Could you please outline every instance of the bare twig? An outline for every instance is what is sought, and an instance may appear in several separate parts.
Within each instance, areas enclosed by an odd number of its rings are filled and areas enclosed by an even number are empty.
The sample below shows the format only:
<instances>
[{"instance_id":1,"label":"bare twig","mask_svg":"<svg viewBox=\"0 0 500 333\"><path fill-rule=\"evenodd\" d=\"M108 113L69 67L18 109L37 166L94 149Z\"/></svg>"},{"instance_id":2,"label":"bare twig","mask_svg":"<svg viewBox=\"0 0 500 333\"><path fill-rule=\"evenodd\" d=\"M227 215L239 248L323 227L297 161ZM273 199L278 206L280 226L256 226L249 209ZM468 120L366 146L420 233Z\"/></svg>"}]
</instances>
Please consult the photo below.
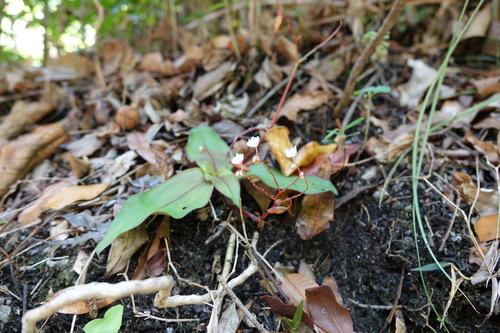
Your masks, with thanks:
<instances>
[{"instance_id":1,"label":"bare twig","mask_svg":"<svg viewBox=\"0 0 500 333\"><path fill-rule=\"evenodd\" d=\"M160 290L168 289L173 287L174 281L171 276L162 276L139 281L126 281L115 284L94 282L88 284L75 286L66 290L40 307L27 311L22 318L22 333L30 333L35 332L37 322L49 317L63 307L78 301L96 297L107 298L114 298L118 299L135 294L146 294L156 292Z\"/></svg>"},{"instance_id":2,"label":"bare twig","mask_svg":"<svg viewBox=\"0 0 500 333\"><path fill-rule=\"evenodd\" d=\"M375 36L365 48L355 63L351 71L347 81L343 96L337 105L334 111L334 117L340 117L343 111L351 99L351 96L354 90L357 77L359 76L363 68L375 50L376 46L380 43L388 31L392 28L403 9L406 3L406 0L396 0L393 5L391 10L384 21L382 25Z\"/></svg>"}]
</instances>

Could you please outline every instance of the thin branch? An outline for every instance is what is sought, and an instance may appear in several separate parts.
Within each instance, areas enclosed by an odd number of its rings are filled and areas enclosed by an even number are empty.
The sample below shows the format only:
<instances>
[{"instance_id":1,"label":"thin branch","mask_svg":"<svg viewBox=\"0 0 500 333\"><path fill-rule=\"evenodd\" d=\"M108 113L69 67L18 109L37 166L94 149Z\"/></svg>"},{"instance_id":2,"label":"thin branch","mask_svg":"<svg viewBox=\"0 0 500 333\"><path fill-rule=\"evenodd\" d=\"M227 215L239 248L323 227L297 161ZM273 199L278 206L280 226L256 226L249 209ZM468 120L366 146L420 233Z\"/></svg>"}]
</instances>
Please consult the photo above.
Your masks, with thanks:
<instances>
[{"instance_id":1,"label":"thin branch","mask_svg":"<svg viewBox=\"0 0 500 333\"><path fill-rule=\"evenodd\" d=\"M356 79L360 74L364 66L368 61L370 57L374 52L377 46L383 39L386 34L394 25L397 19L400 15L406 3L406 0L396 0L393 5L389 13L375 36L365 48L354 64L347 81L343 96L337 105L334 111L334 117L340 117L348 103L350 102L352 94L355 88Z\"/></svg>"}]
</instances>

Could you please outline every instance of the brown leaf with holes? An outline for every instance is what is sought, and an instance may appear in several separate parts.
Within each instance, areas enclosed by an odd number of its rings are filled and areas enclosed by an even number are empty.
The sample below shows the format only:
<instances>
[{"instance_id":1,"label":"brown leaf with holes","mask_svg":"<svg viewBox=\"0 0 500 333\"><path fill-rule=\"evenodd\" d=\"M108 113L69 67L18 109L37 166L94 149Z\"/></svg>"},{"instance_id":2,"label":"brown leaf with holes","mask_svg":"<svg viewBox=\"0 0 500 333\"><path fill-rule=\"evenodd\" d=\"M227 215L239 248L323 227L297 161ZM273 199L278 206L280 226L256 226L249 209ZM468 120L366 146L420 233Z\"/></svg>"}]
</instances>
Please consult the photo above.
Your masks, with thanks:
<instances>
[{"instance_id":1,"label":"brown leaf with holes","mask_svg":"<svg viewBox=\"0 0 500 333\"><path fill-rule=\"evenodd\" d=\"M498 191L490 189L481 189L480 188L478 192L477 186L474 185L472 179L469 175L459 172L454 172L452 175L453 182L453 186L458 189L464 198L467 203L471 204L475 202L474 209L482 216L491 215L498 211L498 207L499 197Z\"/></svg>"},{"instance_id":2,"label":"brown leaf with holes","mask_svg":"<svg viewBox=\"0 0 500 333\"><path fill-rule=\"evenodd\" d=\"M3 177L0 177L0 198L7 193L10 186L30 172L35 166L48 157L62 144L70 139L65 128L56 124L38 126L33 132L23 135L0 148L0 173Z\"/></svg>"},{"instance_id":3,"label":"brown leaf with holes","mask_svg":"<svg viewBox=\"0 0 500 333\"><path fill-rule=\"evenodd\" d=\"M317 326L329 333L354 333L352 318L350 312L339 304L336 300L335 296L331 288L327 286L319 286L321 287L311 288L306 290L307 307L316 326Z\"/></svg>"}]
</instances>

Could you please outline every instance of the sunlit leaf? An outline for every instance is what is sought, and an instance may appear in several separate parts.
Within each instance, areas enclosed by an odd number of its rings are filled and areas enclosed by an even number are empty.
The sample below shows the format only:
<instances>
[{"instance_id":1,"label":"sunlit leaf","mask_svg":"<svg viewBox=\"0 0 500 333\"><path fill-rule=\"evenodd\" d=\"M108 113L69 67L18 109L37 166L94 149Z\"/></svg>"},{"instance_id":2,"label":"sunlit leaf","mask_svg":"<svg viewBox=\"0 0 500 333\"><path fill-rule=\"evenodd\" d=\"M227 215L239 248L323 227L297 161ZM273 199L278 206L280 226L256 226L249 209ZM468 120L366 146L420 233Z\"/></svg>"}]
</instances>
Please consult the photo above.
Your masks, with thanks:
<instances>
[{"instance_id":1,"label":"sunlit leaf","mask_svg":"<svg viewBox=\"0 0 500 333\"><path fill-rule=\"evenodd\" d=\"M193 210L204 206L208 203L214 188L213 184L205 180L203 172L200 168L192 168L184 171L169 179L162 184L146 192L132 196L125 203L115 219L111 224L104 239L97 245L96 250L98 254L122 233L132 229L140 224L149 216L153 214L165 214L178 219L183 217Z\"/></svg>"},{"instance_id":2,"label":"sunlit leaf","mask_svg":"<svg viewBox=\"0 0 500 333\"><path fill-rule=\"evenodd\" d=\"M216 176L210 179L210 180L215 187L217 191L232 200L235 205L239 206L240 190L240 184L238 180L232 171L226 168L222 168Z\"/></svg>"},{"instance_id":3,"label":"sunlit leaf","mask_svg":"<svg viewBox=\"0 0 500 333\"><path fill-rule=\"evenodd\" d=\"M222 140L212 127L199 127L191 129L186 150L189 159L197 163L204 172L211 172L215 174L223 168L232 169L233 166L230 163L226 155L229 149L228 145Z\"/></svg>"}]
</instances>

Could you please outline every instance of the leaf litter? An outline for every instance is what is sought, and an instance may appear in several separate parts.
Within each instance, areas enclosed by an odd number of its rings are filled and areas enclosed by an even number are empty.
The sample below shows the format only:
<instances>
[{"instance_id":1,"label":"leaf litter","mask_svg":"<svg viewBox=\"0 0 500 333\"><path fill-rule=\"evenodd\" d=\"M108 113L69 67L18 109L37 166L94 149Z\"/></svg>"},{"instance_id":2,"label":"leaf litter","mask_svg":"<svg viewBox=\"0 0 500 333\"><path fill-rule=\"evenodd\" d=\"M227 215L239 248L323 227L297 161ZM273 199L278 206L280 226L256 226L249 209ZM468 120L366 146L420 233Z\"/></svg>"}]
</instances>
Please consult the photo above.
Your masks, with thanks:
<instances>
[{"instance_id":1,"label":"leaf litter","mask_svg":"<svg viewBox=\"0 0 500 333\"><path fill-rule=\"evenodd\" d=\"M118 272L138 281L169 273L184 282L165 298L199 294L199 284L220 292L211 299L219 308L214 316L200 304L182 309L181 317L199 319L198 329L202 329L221 313L219 332L255 326L234 299L224 301L210 268L212 260L227 248L228 228L207 245L203 245L221 221L245 235L258 232L261 238L258 250L270 250L267 258L256 256L259 269L282 262L295 267L303 259L314 262L315 276L289 274L266 291L273 294L270 312L254 295L266 292L251 278L235 289L238 298L254 303L248 310L271 330L278 329L278 319L272 313L289 317L295 310L297 297L309 303L304 309L308 325L325 332L379 331L390 317L391 330L424 331L441 323L435 314L418 310L427 302L417 273L412 234L408 151L413 140L418 109L429 86L438 74L439 59L456 23L452 12L461 9L455 4L444 3L440 9L422 5L430 14L419 27L410 22L390 32L387 55L369 64L358 85L376 82L393 87L399 94L379 94L354 100L351 108L369 121L354 126L365 134L346 138L341 129L331 143L319 143L337 123L332 114L347 75L363 48L354 41L361 41L365 29L378 29L376 24L363 22L363 15L386 15L389 7L346 2L347 15L339 4L300 4L295 13L263 5L263 15L274 18L266 24L259 22L263 37L252 38L246 29L206 37L178 30L179 53L151 51L141 55L127 40L102 42L102 68L96 68L91 56L72 54L58 57L39 73L25 66L6 70L0 79L2 112L0 150L1 240L0 268L15 270L3 285L17 308L18 280L28 284L34 293L27 300L31 307L47 299L51 292L70 290L77 277L62 274L68 269L63 261L44 259L61 254L76 260L75 248L102 253L92 263L107 259L108 265L94 265L85 276L88 282L99 280L122 281ZM451 291L436 287L432 300L450 325L470 329L482 324L482 332L496 331L498 227L498 103L498 72L486 69L489 63L472 64L467 46L471 39L481 39L484 54L491 54L491 7L485 4L460 43L455 63L447 69L437 111L429 126L437 126L426 148L425 175L441 195L427 191L422 196L430 243L440 260L455 262L464 275L457 279L454 271ZM305 62L295 78L290 77L296 60L328 37L338 14L352 21L353 37L346 27ZM92 313L115 299L92 299L59 310L66 313ZM254 267L236 251L225 258L235 260L232 278ZM341 209L334 210L334 193L346 194L363 186ZM239 169L228 162L235 153L244 154L241 182L233 173ZM334 275L339 290L318 286L315 280L325 282ZM424 275L431 286L444 285L445 277ZM379 183L389 178L388 195L378 207L382 189ZM65 324L53 316L46 328L55 332ZM258 134L262 139L258 147L246 147L246 139ZM402 294L397 296L400 269L407 271ZM148 328L129 317L128 326L139 332ZM492 295L475 286L492 279ZM13 321L2 321L0 329L20 330ZM28 274L38 275L44 282L38 291ZM104 77L105 89L93 80L100 69ZM288 18L300 27L301 38L289 27ZM464 217L452 218L454 209L468 210ZM285 150L298 146L296 157L289 158ZM376 166L381 171L368 178L363 176ZM177 322L179 331L188 331L192 326ZM407 38L413 34L420 34L422 43ZM294 81L289 87L278 86L284 79ZM275 284L267 272L263 285ZM155 317L170 316L154 307ZM471 110L489 98L489 106ZM460 301L458 287L470 300ZM280 296L279 288L297 292ZM249 240L241 236L239 245L248 246ZM241 225L239 208L247 220ZM448 202L465 202L454 208ZM251 161L255 155L266 163ZM79 317L80 327L89 319ZM425 252L424 263L433 261ZM42 268L51 270L46 278ZM69 93L68 85L79 94ZM286 92L288 97L277 107Z\"/></svg>"}]
</instances>

